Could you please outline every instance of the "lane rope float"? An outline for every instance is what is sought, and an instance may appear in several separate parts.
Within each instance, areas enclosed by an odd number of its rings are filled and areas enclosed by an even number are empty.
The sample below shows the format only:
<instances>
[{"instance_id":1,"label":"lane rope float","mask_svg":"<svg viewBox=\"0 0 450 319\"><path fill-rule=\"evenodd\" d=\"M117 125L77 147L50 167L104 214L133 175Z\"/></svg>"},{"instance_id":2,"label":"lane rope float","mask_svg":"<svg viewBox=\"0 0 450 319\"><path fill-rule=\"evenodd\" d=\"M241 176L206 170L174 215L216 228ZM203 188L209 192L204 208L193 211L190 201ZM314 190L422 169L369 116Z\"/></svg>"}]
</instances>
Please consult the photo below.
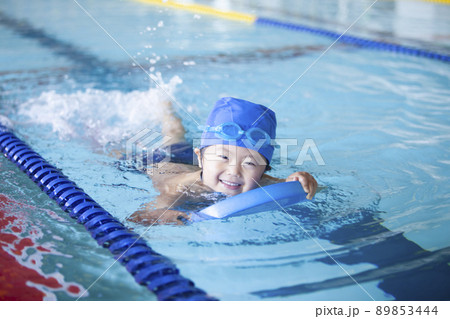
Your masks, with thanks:
<instances>
[{"instance_id":1,"label":"lane rope float","mask_svg":"<svg viewBox=\"0 0 450 319\"><path fill-rule=\"evenodd\" d=\"M182 10L199 14L204 14L218 17L226 19L246 22L253 23L256 18L254 15L248 14L232 11L225 11L214 8L210 6L197 4L179 3L174 1L168 0L136 0L136 1L148 4L161 6L164 7L168 7Z\"/></svg>"},{"instance_id":2,"label":"lane rope float","mask_svg":"<svg viewBox=\"0 0 450 319\"><path fill-rule=\"evenodd\" d=\"M339 38L339 42L345 44L368 49L387 51L403 54L439 60L446 62L450 62L450 56L448 55L416 48L404 46L399 44L373 40L344 34L343 36L340 33L319 28L315 28L304 25L284 22L273 19L260 17L254 22L257 24L266 25L288 29L294 31L306 32L335 39Z\"/></svg>"},{"instance_id":3,"label":"lane rope float","mask_svg":"<svg viewBox=\"0 0 450 319\"><path fill-rule=\"evenodd\" d=\"M192 281L182 276L176 266L169 259L153 250L144 240L140 239L139 235L128 229L95 201L59 170L50 164L21 140L14 135L11 131L0 123L0 149L3 154L29 176L31 180L66 212L79 223L83 225L100 246L108 249L113 255L127 270L140 285L144 285L157 296L158 300L203 301L211 301L216 299L197 287Z\"/></svg>"},{"instance_id":4,"label":"lane rope float","mask_svg":"<svg viewBox=\"0 0 450 319\"><path fill-rule=\"evenodd\" d=\"M307 26L302 24L292 23L264 17L232 11L224 11L206 5L190 4L184 4L169 0L134 0L142 3L178 9L199 14L209 15L231 20L241 21L257 25L261 25L281 28L298 32L305 32L334 39L338 39L340 43L366 49L385 51L431 59L446 62L450 62L450 55L402 45L395 43L368 39L363 37L353 36L345 34L341 36L341 33L329 30ZM449 4L450 0L429 0Z\"/></svg>"}]
</instances>

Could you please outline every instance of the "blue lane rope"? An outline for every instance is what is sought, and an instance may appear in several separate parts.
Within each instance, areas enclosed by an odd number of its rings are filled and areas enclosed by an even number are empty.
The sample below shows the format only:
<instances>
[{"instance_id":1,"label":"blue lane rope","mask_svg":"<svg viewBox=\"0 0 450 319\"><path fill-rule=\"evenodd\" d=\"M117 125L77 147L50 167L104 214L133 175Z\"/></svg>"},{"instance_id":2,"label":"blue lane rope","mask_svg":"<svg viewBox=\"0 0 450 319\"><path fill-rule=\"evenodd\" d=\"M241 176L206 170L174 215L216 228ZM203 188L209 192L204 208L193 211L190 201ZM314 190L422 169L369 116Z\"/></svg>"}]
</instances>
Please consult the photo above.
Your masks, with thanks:
<instances>
[{"instance_id":1,"label":"blue lane rope","mask_svg":"<svg viewBox=\"0 0 450 319\"><path fill-rule=\"evenodd\" d=\"M138 235L128 229L105 210L73 182L64 175L58 169L51 165L5 127L0 124L0 146L1 152L24 172L52 199L71 217L84 226L98 244L108 249L130 273L140 285L144 285L157 296L158 300L206 301L217 300L195 286L193 282L180 275L178 269L170 260L151 249L144 240L140 239Z\"/></svg>"},{"instance_id":2,"label":"blue lane rope","mask_svg":"<svg viewBox=\"0 0 450 319\"><path fill-rule=\"evenodd\" d=\"M438 53L387 42L377 41L349 35L342 35L339 33L319 28L315 28L304 25L280 21L274 19L259 17L255 20L255 24L265 25L283 28L295 31L312 33L312 34L324 36L334 39L339 39L339 42L363 48L387 51L432 59L440 60L444 62L450 62L450 56Z\"/></svg>"},{"instance_id":3,"label":"blue lane rope","mask_svg":"<svg viewBox=\"0 0 450 319\"><path fill-rule=\"evenodd\" d=\"M382 41L372 40L354 36L346 35L341 36L340 33L335 32L319 28L310 27L305 25L281 21L269 18L259 17L255 15L232 11L223 11L207 5L191 4L180 3L169 0L164 1L156 0L137 0L137 1L149 4L174 8L196 13L201 14L205 14L227 19L236 20L244 22L277 27L288 29L294 31L307 32L318 35L325 36L335 39L339 38L339 42L363 48L389 51L401 54L411 55L439 60L446 62L450 62L450 56L443 54ZM450 2L450 0L426 0L430 1Z\"/></svg>"}]
</instances>

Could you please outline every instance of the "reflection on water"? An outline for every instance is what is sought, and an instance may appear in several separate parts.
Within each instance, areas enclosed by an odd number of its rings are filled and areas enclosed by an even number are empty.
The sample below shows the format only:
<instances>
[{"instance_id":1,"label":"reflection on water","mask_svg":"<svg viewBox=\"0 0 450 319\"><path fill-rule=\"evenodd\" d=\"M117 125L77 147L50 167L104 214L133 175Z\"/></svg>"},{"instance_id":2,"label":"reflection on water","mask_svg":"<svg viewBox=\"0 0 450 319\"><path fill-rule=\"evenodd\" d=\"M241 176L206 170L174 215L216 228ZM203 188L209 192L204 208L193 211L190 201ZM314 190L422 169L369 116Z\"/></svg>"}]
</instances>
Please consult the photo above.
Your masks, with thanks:
<instances>
[{"instance_id":1,"label":"reflection on water","mask_svg":"<svg viewBox=\"0 0 450 319\"><path fill-rule=\"evenodd\" d=\"M87 8L162 86L177 98L182 108L176 107L192 139L197 126L188 114L202 123L217 97L235 96L270 105L297 79L297 83L273 105L278 121L278 137L300 141L289 149L288 166L275 161L272 175L283 178L295 170L310 171L326 189L311 201L288 209L182 226L157 226L149 229L129 223L157 251L171 258L188 278L212 295L227 300L261 299L306 300L347 299L449 300L449 227L450 223L448 195L449 167L449 71L442 62L336 45L302 77L298 78L332 42L323 37L220 20L206 16L154 8L130 1L84 1ZM39 1L7 1L0 3L0 37L9 45L0 47L0 111L11 119L19 136L72 179L121 221L158 194L146 176L128 167L126 163L102 154L104 146L120 148L124 139L146 127L157 127L165 96L139 67L78 9L60 1L51 1L51 12ZM111 258L23 175L4 159L0 159L0 198L18 203L2 206L4 260L34 272L38 298L75 299L78 290L88 286L112 263ZM359 36L448 53L449 6L415 1L380 1L348 32ZM213 1L217 6L343 32L373 1L325 1ZM150 299L154 296L138 285L120 267L112 269L90 290L88 300ZM310 161L298 168L294 164L303 141L312 137L327 165L321 167ZM184 211L201 209L198 203L186 202ZM16 210L26 204L30 213L27 217ZM219 199L212 195L201 204L206 205ZM38 230L31 237L24 228Z\"/></svg>"}]
</instances>

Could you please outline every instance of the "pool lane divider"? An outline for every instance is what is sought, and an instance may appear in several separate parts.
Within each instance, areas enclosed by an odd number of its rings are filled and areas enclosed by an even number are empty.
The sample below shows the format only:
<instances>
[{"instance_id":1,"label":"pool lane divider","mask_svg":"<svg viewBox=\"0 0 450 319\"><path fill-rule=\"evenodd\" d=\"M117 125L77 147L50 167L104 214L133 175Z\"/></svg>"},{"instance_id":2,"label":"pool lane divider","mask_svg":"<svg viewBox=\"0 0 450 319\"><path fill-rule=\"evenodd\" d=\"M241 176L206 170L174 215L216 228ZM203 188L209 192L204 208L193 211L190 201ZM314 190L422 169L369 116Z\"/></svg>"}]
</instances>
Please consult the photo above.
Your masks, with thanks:
<instances>
[{"instance_id":1,"label":"pool lane divider","mask_svg":"<svg viewBox=\"0 0 450 319\"><path fill-rule=\"evenodd\" d=\"M136 0L136 1L148 4L178 9L191 12L198 14L204 14L218 17L226 19L234 20L252 23L256 20L256 16L249 14L242 13L233 11L223 11L209 6L196 4L186 4L168 0Z\"/></svg>"},{"instance_id":2,"label":"pool lane divider","mask_svg":"<svg viewBox=\"0 0 450 319\"><path fill-rule=\"evenodd\" d=\"M198 14L205 14L231 20L246 22L251 24L274 27L281 28L293 31L310 33L315 35L327 37L336 40L340 43L366 49L385 51L437 60L445 62L450 62L450 56L445 54L440 53L383 41L372 40L366 38L348 35L320 28L312 27L306 25L282 21L277 20L233 11L223 11L206 5L190 4L184 4L168 0L134 0L139 2L154 5L178 9L191 12ZM450 1L441 1L446 3L450 2Z\"/></svg>"},{"instance_id":3,"label":"pool lane divider","mask_svg":"<svg viewBox=\"0 0 450 319\"><path fill-rule=\"evenodd\" d=\"M101 76L105 76L109 74L115 74L116 72L106 63L92 54L75 46L68 42L61 40L42 29L35 27L27 21L23 19L16 19L0 11L0 25L14 32L22 37L22 38L35 41L41 46L49 50L56 55L68 59L84 71L88 68L91 73Z\"/></svg>"},{"instance_id":4,"label":"pool lane divider","mask_svg":"<svg viewBox=\"0 0 450 319\"><path fill-rule=\"evenodd\" d=\"M368 49L387 51L408 55L440 60L446 62L450 62L450 56L426 50L405 46L398 44L381 41L377 41L344 34L324 29L311 27L304 25L285 22L267 18L257 18L255 24L265 25L282 28L294 31L304 32L327 37L333 39L339 39L338 42L345 44Z\"/></svg>"},{"instance_id":5,"label":"pool lane divider","mask_svg":"<svg viewBox=\"0 0 450 319\"><path fill-rule=\"evenodd\" d=\"M59 170L50 164L4 126L0 124L0 149L3 154L29 176L32 181L74 219L85 227L98 244L109 250L114 256L128 271L140 285L144 285L157 296L158 300L201 301L211 301L216 299L197 287L192 281L180 275L178 268L166 257L155 252L144 240L140 239L139 235L128 229L95 201Z\"/></svg>"},{"instance_id":6,"label":"pool lane divider","mask_svg":"<svg viewBox=\"0 0 450 319\"><path fill-rule=\"evenodd\" d=\"M419 1L430 2L437 3L446 5L450 5L450 0L421 0Z\"/></svg>"}]
</instances>

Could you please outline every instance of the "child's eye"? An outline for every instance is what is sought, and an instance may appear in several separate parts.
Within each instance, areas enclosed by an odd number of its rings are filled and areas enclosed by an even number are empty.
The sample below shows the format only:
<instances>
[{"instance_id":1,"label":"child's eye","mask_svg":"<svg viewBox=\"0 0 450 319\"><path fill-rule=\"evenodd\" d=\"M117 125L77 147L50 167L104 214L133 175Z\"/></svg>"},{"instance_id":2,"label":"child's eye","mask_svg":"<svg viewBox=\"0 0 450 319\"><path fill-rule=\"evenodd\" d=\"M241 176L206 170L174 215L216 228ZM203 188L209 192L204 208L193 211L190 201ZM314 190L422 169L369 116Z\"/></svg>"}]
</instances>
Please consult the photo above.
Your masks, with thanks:
<instances>
[{"instance_id":1,"label":"child's eye","mask_svg":"<svg viewBox=\"0 0 450 319\"><path fill-rule=\"evenodd\" d=\"M252 162L244 162L244 165L253 166L251 167L256 167L256 164Z\"/></svg>"},{"instance_id":2,"label":"child's eye","mask_svg":"<svg viewBox=\"0 0 450 319\"><path fill-rule=\"evenodd\" d=\"M223 159L227 159L229 158L225 155L218 155L218 157Z\"/></svg>"}]
</instances>

